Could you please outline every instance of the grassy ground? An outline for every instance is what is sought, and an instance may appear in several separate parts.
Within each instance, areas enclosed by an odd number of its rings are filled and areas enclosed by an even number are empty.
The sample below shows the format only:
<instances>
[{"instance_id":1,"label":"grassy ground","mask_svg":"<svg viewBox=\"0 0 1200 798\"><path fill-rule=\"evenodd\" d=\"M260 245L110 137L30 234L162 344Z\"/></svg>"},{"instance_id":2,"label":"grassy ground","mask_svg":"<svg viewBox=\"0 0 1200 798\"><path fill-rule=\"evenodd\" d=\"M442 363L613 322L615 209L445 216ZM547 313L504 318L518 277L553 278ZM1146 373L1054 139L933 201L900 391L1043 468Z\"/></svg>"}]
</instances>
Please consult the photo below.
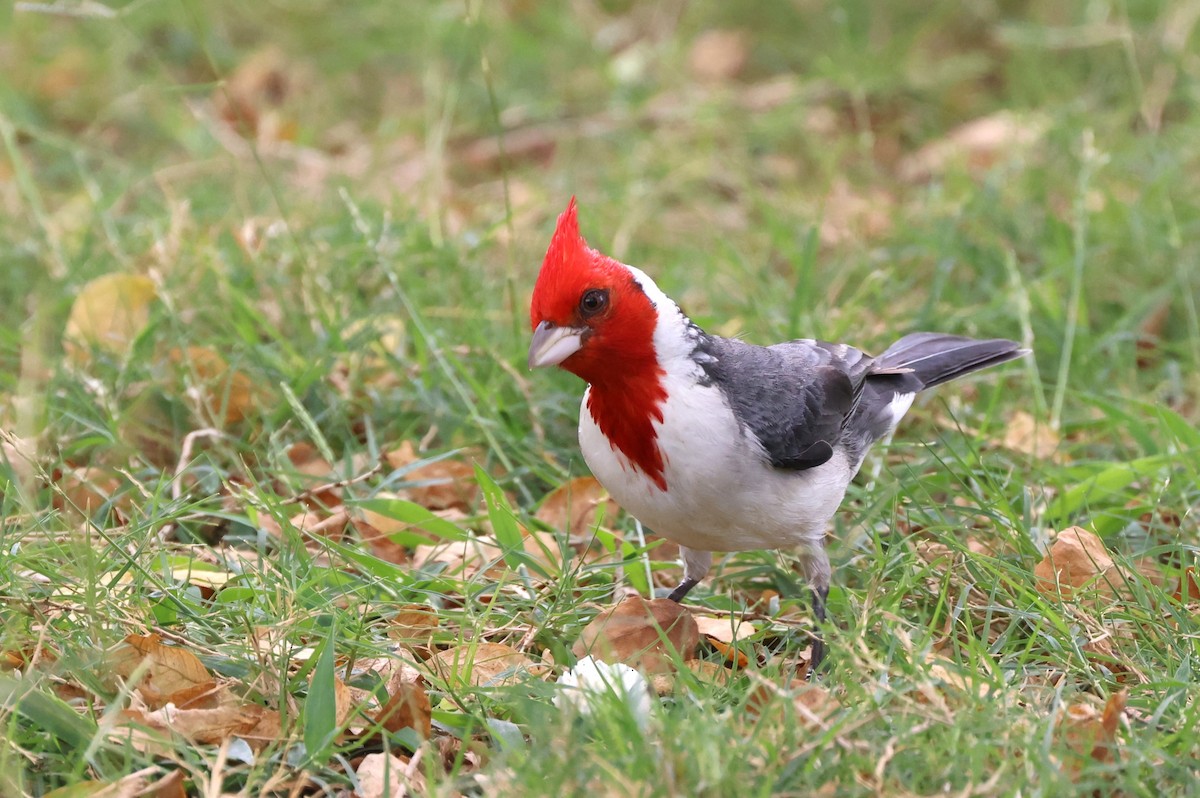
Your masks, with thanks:
<instances>
[{"instance_id":1,"label":"grassy ground","mask_svg":"<svg viewBox=\"0 0 1200 798\"><path fill-rule=\"evenodd\" d=\"M1177 589L1200 546L1200 244L1200 63L1196 3L627 3L240 4L151 1L123 5L18 3L0 51L0 247L5 265L0 287L0 600L0 794L35 795L76 784L77 796L136 772L120 795L179 772L190 794L376 791L354 774L366 753L394 750L415 794L626 795L1195 794L1200 758L1197 593ZM631 518L605 518L598 536L621 561L582 562L579 542L530 520L543 496L585 470L573 439L580 385L568 375L524 372L527 299L555 217L574 193L590 243L645 269L704 327L762 343L800 335L846 340L874 351L917 328L1024 339L1035 351L1028 361L924 400L851 491L835 526L832 662L819 691L790 690L809 625L787 554L738 554L692 595L699 606L751 612L750 666L736 669L709 643L642 729L619 704L581 720L555 709L553 685L582 626L626 588L674 578L659 549L639 546ZM1119 585L1063 599L1032 575L1056 532L1075 524L1098 533L1116 564L1105 576ZM400 661L414 662L432 705L432 733L381 732L371 705ZM480 640L509 646L552 670L506 684L431 664L437 651L469 653ZM186 734L163 720L165 702L225 713L222 729ZM435 539L487 532L499 547L437 559L408 523ZM555 557L518 556L507 501ZM508 499L480 501L493 479ZM436 508L447 526L413 515Z\"/></svg>"}]
</instances>

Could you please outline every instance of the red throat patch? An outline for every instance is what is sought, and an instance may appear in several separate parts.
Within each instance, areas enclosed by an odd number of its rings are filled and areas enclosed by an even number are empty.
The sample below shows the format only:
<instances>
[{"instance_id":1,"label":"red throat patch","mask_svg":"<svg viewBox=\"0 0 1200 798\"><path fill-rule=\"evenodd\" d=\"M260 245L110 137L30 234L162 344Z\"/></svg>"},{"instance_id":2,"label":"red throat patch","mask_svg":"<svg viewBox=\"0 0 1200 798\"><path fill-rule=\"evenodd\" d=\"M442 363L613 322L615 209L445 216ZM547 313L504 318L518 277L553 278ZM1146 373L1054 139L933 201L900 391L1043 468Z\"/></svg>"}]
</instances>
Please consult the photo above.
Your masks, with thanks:
<instances>
[{"instance_id":1,"label":"red throat patch","mask_svg":"<svg viewBox=\"0 0 1200 798\"><path fill-rule=\"evenodd\" d=\"M666 399L666 393L659 378L660 372L647 379L626 380L620 387L607 388L593 383L587 402L587 410L613 448L623 454L661 490L665 492L668 488L665 478L663 458L657 442L657 432L654 426L655 421L661 422L663 418L661 406Z\"/></svg>"}]
</instances>

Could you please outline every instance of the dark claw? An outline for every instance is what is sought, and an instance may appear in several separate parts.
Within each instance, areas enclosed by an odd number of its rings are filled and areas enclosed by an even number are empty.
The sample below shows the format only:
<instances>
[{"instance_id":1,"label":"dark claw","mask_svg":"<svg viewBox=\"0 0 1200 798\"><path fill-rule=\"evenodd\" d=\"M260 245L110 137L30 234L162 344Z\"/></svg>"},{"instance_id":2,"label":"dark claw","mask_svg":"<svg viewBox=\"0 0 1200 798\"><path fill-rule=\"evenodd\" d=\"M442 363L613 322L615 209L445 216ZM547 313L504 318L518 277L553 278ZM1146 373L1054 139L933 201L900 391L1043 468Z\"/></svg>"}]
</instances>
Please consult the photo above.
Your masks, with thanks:
<instances>
[{"instance_id":1,"label":"dark claw","mask_svg":"<svg viewBox=\"0 0 1200 798\"><path fill-rule=\"evenodd\" d=\"M668 596L669 600L679 603L683 600L693 587L697 585L700 580L694 579L683 579Z\"/></svg>"},{"instance_id":2,"label":"dark claw","mask_svg":"<svg viewBox=\"0 0 1200 798\"><path fill-rule=\"evenodd\" d=\"M811 679L822 663L826 654L826 647L819 628L814 633L809 667L805 678ZM819 627L824 624L826 617L826 602L829 590L825 588L818 589L814 588L812 592L812 605L815 624Z\"/></svg>"}]
</instances>

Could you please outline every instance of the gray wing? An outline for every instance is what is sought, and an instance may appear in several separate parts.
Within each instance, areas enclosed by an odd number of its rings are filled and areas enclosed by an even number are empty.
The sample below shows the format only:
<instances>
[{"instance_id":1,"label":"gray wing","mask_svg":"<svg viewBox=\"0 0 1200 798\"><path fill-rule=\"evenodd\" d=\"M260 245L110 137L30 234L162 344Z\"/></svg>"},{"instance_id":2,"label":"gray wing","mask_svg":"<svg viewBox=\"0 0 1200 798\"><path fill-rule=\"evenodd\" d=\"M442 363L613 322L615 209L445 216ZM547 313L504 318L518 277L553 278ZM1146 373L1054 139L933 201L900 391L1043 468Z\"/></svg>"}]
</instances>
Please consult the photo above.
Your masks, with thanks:
<instances>
[{"instance_id":1,"label":"gray wing","mask_svg":"<svg viewBox=\"0 0 1200 798\"><path fill-rule=\"evenodd\" d=\"M706 335L702 337L695 353L709 383L723 390L737 420L758 439L774 467L800 471L818 466L831 459L848 417L854 412L873 358L849 346L800 339L764 348L735 340Z\"/></svg>"}]
</instances>

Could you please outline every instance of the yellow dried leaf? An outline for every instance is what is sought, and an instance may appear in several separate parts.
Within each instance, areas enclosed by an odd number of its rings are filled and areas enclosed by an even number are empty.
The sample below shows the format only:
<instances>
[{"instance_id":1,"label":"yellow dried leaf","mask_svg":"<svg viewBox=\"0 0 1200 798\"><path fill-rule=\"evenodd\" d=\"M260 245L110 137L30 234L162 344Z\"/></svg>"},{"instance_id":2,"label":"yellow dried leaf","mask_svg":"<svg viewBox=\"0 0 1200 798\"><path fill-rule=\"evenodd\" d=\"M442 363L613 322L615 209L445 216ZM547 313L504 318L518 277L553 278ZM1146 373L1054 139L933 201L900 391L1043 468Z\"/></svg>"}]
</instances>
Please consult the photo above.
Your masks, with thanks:
<instances>
[{"instance_id":1,"label":"yellow dried leaf","mask_svg":"<svg viewBox=\"0 0 1200 798\"><path fill-rule=\"evenodd\" d=\"M598 616L586 626L572 649L577 656L591 655L605 662L621 662L638 667L650 674L674 670L673 657L683 660L693 659L699 640L699 631L695 620L687 610L669 599L646 600L638 596L631 596Z\"/></svg>"},{"instance_id":2,"label":"yellow dried leaf","mask_svg":"<svg viewBox=\"0 0 1200 798\"><path fill-rule=\"evenodd\" d=\"M93 351L100 350L115 354L124 354L148 322L151 303L157 295L153 282L145 276L126 274L109 274L97 278L86 284L75 298L63 334L63 345L68 358L77 365L84 366L90 362Z\"/></svg>"}]
</instances>

